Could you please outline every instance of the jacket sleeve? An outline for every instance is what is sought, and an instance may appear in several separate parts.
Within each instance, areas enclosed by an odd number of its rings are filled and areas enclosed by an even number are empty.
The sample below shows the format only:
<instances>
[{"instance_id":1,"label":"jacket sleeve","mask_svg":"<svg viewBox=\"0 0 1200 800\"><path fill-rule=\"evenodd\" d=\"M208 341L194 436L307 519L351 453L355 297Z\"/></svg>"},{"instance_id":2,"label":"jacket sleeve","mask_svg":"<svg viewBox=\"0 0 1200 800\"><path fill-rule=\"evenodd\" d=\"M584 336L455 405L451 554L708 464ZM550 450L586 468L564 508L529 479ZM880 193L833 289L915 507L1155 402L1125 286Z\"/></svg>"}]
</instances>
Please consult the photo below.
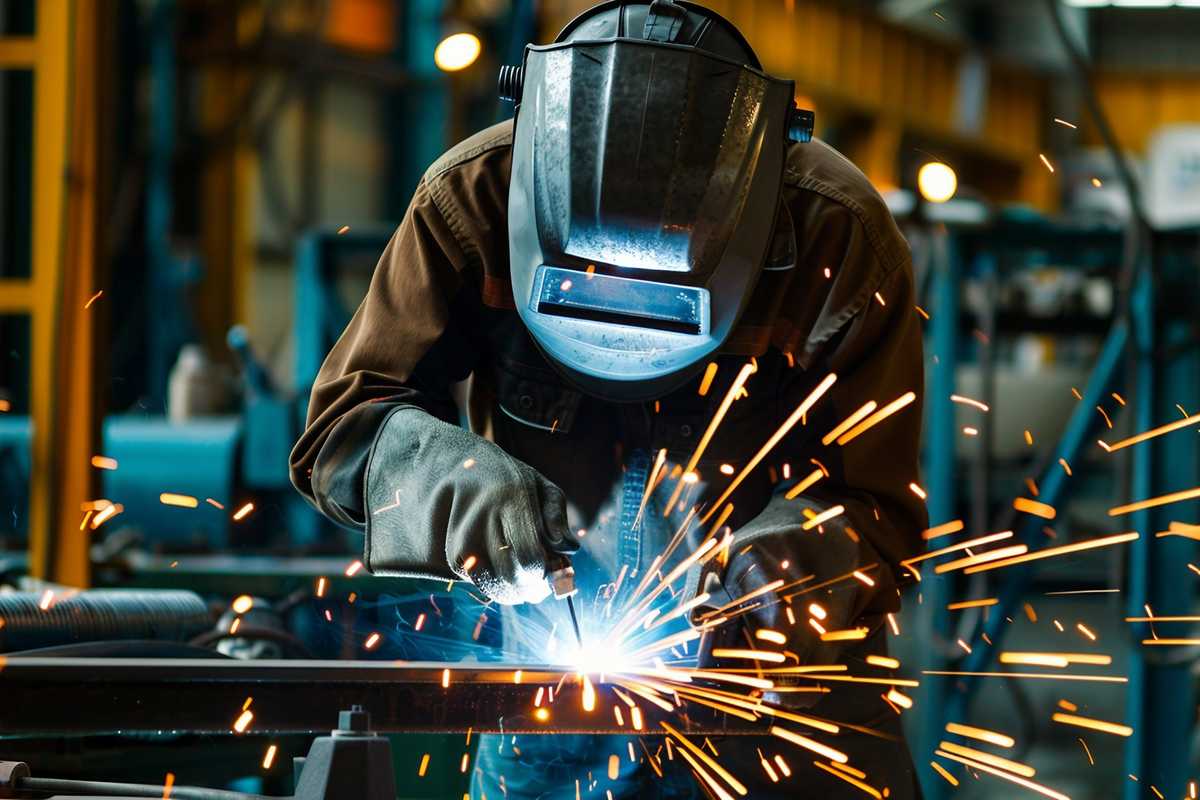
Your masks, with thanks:
<instances>
[{"instance_id":1,"label":"jacket sleeve","mask_svg":"<svg viewBox=\"0 0 1200 800\"><path fill-rule=\"evenodd\" d=\"M863 565L879 564L879 590L889 590L898 575L898 563L920 549L920 531L928 525L925 505L909 485L920 485L919 460L923 383L923 351L920 324L915 308L911 262L906 244L894 226L879 238L870 237L858 221L840 215L818 227L800 267L817 278L816 284L802 287L811 302L793 304L797 307L822 307L811 298L825 296L825 305L808 331L824 332L828 337L809 348L809 355L782 385L781 413L788 414L831 372L837 381L781 444L781 456L790 466L792 480L783 483L771 504L790 504L796 515L842 505L846 508L842 521L828 530L861 541L860 560ZM913 402L844 445L822 442L834 428L872 400L880 409L909 392L916 394ZM814 470L822 470L822 478L790 501L785 494ZM890 608L895 593L882 599Z\"/></svg>"},{"instance_id":2,"label":"jacket sleeve","mask_svg":"<svg viewBox=\"0 0 1200 800\"><path fill-rule=\"evenodd\" d=\"M388 414L400 405L416 406L447 422L458 424L458 414L449 387L471 374L477 350L469 322L477 316L458 306L469 305L479 294L461 290L470 279L464 273L464 252L425 183L421 182L403 220L381 256L364 299L323 364L312 390L305 429L289 457L292 483L324 514L340 524L361 529L364 525L363 482L371 447Z\"/></svg>"}]
</instances>

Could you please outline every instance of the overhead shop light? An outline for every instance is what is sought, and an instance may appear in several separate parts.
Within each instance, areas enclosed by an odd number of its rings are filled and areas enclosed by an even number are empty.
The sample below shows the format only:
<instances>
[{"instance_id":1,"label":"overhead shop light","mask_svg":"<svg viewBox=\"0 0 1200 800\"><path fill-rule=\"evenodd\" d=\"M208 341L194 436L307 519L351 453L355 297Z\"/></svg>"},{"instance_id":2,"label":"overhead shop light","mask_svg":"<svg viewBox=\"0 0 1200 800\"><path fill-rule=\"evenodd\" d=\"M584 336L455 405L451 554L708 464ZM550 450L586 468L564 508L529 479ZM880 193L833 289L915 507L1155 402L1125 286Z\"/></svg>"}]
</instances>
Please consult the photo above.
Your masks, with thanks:
<instances>
[{"instance_id":1,"label":"overhead shop light","mask_svg":"<svg viewBox=\"0 0 1200 800\"><path fill-rule=\"evenodd\" d=\"M460 32L448 36L439 43L434 54L435 65L443 71L453 72L462 70L472 65L481 54L482 46L480 39L472 33L466 32Z\"/></svg>"}]
</instances>

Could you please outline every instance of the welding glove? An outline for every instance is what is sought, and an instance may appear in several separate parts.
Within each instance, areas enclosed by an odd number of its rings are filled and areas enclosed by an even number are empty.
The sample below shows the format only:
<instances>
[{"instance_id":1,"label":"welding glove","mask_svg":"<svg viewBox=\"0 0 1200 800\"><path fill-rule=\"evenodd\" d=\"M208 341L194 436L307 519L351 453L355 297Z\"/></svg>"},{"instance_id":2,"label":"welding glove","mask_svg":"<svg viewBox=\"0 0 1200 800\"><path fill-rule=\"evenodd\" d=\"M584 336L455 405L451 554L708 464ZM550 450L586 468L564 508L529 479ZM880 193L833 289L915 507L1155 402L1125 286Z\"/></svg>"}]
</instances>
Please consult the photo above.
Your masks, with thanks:
<instances>
[{"instance_id":1,"label":"welding glove","mask_svg":"<svg viewBox=\"0 0 1200 800\"><path fill-rule=\"evenodd\" d=\"M723 570L714 558L701 575L693 575L697 592L708 591L712 599L692 612L692 624L697 627L725 615L729 621L703 630L699 651L700 668L716 666L740 668L836 664L843 648L843 643L822 641L819 631L808 622L811 617L827 631L851 629L871 598L868 587L850 574L877 561L870 546L856 533L845 530L850 523L845 515L829 520L818 528L803 530L803 507L820 513L833 504L802 496L790 501L778 494L762 513L736 532ZM719 651L726 648L776 650L788 657L784 664L720 658ZM719 612L720 608L781 579L784 585ZM786 636L786 644L778 645L756 635L756 631L770 629ZM788 705L810 705L820 697L816 693L793 694Z\"/></svg>"},{"instance_id":2,"label":"welding glove","mask_svg":"<svg viewBox=\"0 0 1200 800\"><path fill-rule=\"evenodd\" d=\"M365 480L366 541L364 563L371 574L470 581L489 598L503 604L538 603L548 596L547 564L557 565L580 546L567 524L564 495L560 489L531 468L482 437L445 422L415 406L400 406L390 413L379 430L370 455Z\"/></svg>"}]
</instances>

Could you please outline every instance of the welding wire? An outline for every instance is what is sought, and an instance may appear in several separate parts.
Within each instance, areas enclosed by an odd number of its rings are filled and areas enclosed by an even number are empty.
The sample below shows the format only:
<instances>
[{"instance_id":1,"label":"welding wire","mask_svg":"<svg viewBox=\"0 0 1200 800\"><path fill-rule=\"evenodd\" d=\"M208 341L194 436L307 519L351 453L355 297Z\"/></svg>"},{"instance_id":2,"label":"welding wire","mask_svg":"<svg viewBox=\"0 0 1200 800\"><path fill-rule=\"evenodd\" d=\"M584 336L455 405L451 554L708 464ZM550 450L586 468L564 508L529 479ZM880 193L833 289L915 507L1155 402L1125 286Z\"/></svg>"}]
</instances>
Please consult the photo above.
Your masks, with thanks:
<instances>
[{"instance_id":1,"label":"welding wire","mask_svg":"<svg viewBox=\"0 0 1200 800\"><path fill-rule=\"evenodd\" d=\"M909 391L887 405L881 408L859 423L837 439L837 444L843 446L888 417L912 403L916 397L914 392Z\"/></svg>"},{"instance_id":2,"label":"welding wire","mask_svg":"<svg viewBox=\"0 0 1200 800\"><path fill-rule=\"evenodd\" d=\"M1161 426L1119 441L1113 444L1108 444L1102 441L1098 442L1106 451L1111 452L1128 447L1177 430L1195 425L1200 424L1200 413L1178 421Z\"/></svg>"},{"instance_id":3,"label":"welding wire","mask_svg":"<svg viewBox=\"0 0 1200 800\"><path fill-rule=\"evenodd\" d=\"M1000 747L1011 748L1015 745L1015 741L1012 737L985 729L952 722L946 724L946 732L985 742Z\"/></svg>"},{"instance_id":4,"label":"welding wire","mask_svg":"<svg viewBox=\"0 0 1200 800\"><path fill-rule=\"evenodd\" d=\"M1180 491L1111 508L1108 512L1109 516L1118 516L1149 508L1170 504L1200 497L1200 487L1188 490Z\"/></svg>"},{"instance_id":5,"label":"welding wire","mask_svg":"<svg viewBox=\"0 0 1200 800\"><path fill-rule=\"evenodd\" d=\"M819 768L827 772L856 787L877 800L881 800L883 796L878 790L854 776L845 773L821 762L814 760L812 763Z\"/></svg>"},{"instance_id":6,"label":"welding wire","mask_svg":"<svg viewBox=\"0 0 1200 800\"><path fill-rule=\"evenodd\" d=\"M1141 536L1136 532L1130 532L1057 547L1049 548L1034 552L967 568L964 572L969 575L980 572L1081 551L1134 541Z\"/></svg>"},{"instance_id":7,"label":"welding wire","mask_svg":"<svg viewBox=\"0 0 1200 800\"><path fill-rule=\"evenodd\" d=\"M717 429L723 420L730 407L741 391L747 379L758 370L756 365L752 362L743 366L734 380L710 422L677 482L672 494L664 509L663 516L667 516L678 500L684 485L682 476L694 471Z\"/></svg>"},{"instance_id":8,"label":"welding wire","mask_svg":"<svg viewBox=\"0 0 1200 800\"><path fill-rule=\"evenodd\" d=\"M732 788L739 794L744 796L748 794L746 787L719 764L667 722L661 720L660 725L664 729L687 749L700 759L723 779Z\"/></svg>"},{"instance_id":9,"label":"welding wire","mask_svg":"<svg viewBox=\"0 0 1200 800\"><path fill-rule=\"evenodd\" d=\"M701 522L707 522L718 507L725 503L737 488L775 446L807 413L837 380L836 374L830 373L810 393L750 460L714 503Z\"/></svg>"},{"instance_id":10,"label":"welding wire","mask_svg":"<svg viewBox=\"0 0 1200 800\"><path fill-rule=\"evenodd\" d=\"M849 759L844 753L789 730L776 726L771 726L769 730L770 734L809 750L838 763L846 763Z\"/></svg>"},{"instance_id":11,"label":"welding wire","mask_svg":"<svg viewBox=\"0 0 1200 800\"><path fill-rule=\"evenodd\" d=\"M1126 737L1132 736L1133 728L1123 725L1084 717L1056 712L1052 716L1053 721L1061 723Z\"/></svg>"},{"instance_id":12,"label":"welding wire","mask_svg":"<svg viewBox=\"0 0 1200 800\"><path fill-rule=\"evenodd\" d=\"M1031 766L972 748L946 741L942 741L939 746L942 750L981 762L1030 779L1036 775L1036 770Z\"/></svg>"},{"instance_id":13,"label":"welding wire","mask_svg":"<svg viewBox=\"0 0 1200 800\"><path fill-rule=\"evenodd\" d=\"M1072 800L1068 796L1021 777L970 759L955 755L938 749L934 754L958 762L970 767L996 776L1012 782L1042 794L1055 800Z\"/></svg>"}]
</instances>

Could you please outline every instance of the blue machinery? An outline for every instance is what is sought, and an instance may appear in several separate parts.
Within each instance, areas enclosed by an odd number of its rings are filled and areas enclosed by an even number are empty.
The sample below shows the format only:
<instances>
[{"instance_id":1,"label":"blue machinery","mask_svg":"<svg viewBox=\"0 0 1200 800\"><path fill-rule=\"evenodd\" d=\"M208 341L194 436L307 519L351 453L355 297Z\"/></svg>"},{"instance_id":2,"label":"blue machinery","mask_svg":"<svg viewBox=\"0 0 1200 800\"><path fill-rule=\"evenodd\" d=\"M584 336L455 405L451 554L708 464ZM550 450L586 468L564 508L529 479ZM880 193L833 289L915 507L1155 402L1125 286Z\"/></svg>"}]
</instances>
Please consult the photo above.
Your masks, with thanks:
<instances>
[{"instance_id":1,"label":"blue machinery","mask_svg":"<svg viewBox=\"0 0 1200 800\"><path fill-rule=\"evenodd\" d=\"M1135 432L1161 425L1165 411L1178 402L1193 409L1200 400L1200 359L1192 325L1178 307L1156 317L1156 305L1165 299L1156 281L1165 278L1163 254L1155 253L1157 270L1140 263L1126 314L1118 313L1106 338L1085 389L1057 445L1037 476L1041 502L1061 506L1069 494L1067 475L1058 465L1059 457L1070 463L1091 444L1102 421L1095 408L1129 381ZM992 231L952 233L941 242L948 250L934 264L929 335L935 359L929 380L926 465L928 506L933 526L957 517L957 469L953 402L959 345L960 285L966 265L977 274L995 273L998 260L1031 248L1052 253L1068 264L1087 251L1106 250L1112 264L1120 251L1120 236L1111 230L1060 229L1043 223L1004 224ZM1124 772L1142 780L1123 782L1126 800L1143 797L1150 782L1172 797L1185 791L1195 694L1187 663L1159 662L1140 642L1151 635L1147 624L1132 624L1128 632L1129 662L1125 717L1135 733L1126 741ZM1139 511L1119 529L1141 532L1126 554L1124 597L1127 616L1143 616L1146 603L1159 615L1193 614L1194 583L1167 575L1195 557L1195 543L1183 537L1154 538L1179 511L1169 508ZM1131 447L1130 500L1140 499L1200 484L1200 453L1193 438L1168 436ZM964 721L980 679L925 676L926 694L915 753L928 798L944 797L950 786L930 770L929 758L949 721ZM996 593L1000 604L976 623L969 644L971 652L950 668L966 672L986 671L1008 627L1005 617L1016 609L1034 577L1035 565L1004 569ZM946 604L953 599L953 575L927 575L920 586L925 599L918 635L930 643L951 629ZM1025 518L1017 522L1020 540L1036 551L1045 540L1039 519ZM1156 236L1155 244L1171 248L1171 237Z\"/></svg>"}]
</instances>

